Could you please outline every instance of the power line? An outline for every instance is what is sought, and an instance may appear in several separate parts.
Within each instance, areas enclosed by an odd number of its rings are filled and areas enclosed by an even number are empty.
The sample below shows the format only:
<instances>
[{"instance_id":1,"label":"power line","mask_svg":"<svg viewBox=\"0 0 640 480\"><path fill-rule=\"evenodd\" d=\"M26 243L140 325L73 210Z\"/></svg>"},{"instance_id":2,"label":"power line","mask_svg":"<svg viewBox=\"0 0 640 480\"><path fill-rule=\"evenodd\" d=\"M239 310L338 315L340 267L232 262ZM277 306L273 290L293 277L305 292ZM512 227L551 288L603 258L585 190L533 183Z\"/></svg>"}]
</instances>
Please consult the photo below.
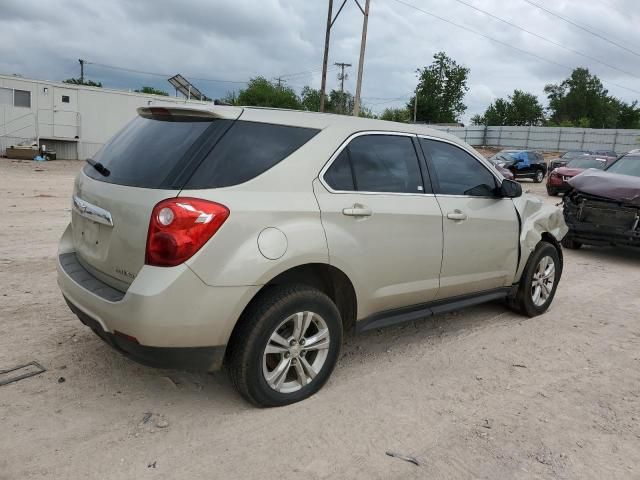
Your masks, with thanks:
<instances>
[{"instance_id":1,"label":"power line","mask_svg":"<svg viewBox=\"0 0 640 480\"><path fill-rule=\"evenodd\" d=\"M602 35L597 32L590 29L575 22L570 19L548 9L543 6L529 0L522 0L527 3L541 10L570 24L603 40L624 50L637 56L640 56L640 53L639 53L616 42Z\"/></svg>"},{"instance_id":2,"label":"power line","mask_svg":"<svg viewBox=\"0 0 640 480\"><path fill-rule=\"evenodd\" d=\"M110 65L94 62L85 61L85 64L89 64L105 68L129 72L134 73L154 76L158 76L167 78L172 76L172 74L145 71L122 67ZM249 83L248 81L230 80L204 78L190 77L193 80L209 82L228 83L241 84L245 84Z\"/></svg>"},{"instance_id":3,"label":"power line","mask_svg":"<svg viewBox=\"0 0 640 480\"><path fill-rule=\"evenodd\" d=\"M484 14L501 22L523 31L528 34L573 53L601 64L625 74L636 78L640 78L640 76L628 71L619 68L590 55L584 53L561 44L534 32L526 29L516 24L495 15L487 11L477 7L462 0L454 0L457 2Z\"/></svg>"},{"instance_id":4,"label":"power line","mask_svg":"<svg viewBox=\"0 0 640 480\"><path fill-rule=\"evenodd\" d=\"M425 10L406 2L403 0L392 0L407 7L408 7L452 25L480 36L493 42L525 54L542 61L570 70L574 70L574 68L555 61L538 55L505 42L494 38L488 35L461 24L455 22ZM640 94L640 91L609 81L606 82L610 84L635 93Z\"/></svg>"}]
</instances>

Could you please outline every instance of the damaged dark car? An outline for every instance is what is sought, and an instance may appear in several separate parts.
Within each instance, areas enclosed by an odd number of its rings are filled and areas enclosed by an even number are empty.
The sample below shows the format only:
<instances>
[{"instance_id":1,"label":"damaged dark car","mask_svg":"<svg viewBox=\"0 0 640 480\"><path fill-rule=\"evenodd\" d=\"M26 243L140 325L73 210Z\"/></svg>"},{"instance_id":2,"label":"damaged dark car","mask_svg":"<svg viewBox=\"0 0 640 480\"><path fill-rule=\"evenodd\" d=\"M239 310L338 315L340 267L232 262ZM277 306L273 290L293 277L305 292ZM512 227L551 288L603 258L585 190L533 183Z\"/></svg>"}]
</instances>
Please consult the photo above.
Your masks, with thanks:
<instances>
[{"instance_id":1,"label":"damaged dark car","mask_svg":"<svg viewBox=\"0 0 640 480\"><path fill-rule=\"evenodd\" d=\"M622 245L640 247L640 150L634 150L621 157L603 171L590 169L568 180L572 190L563 197L564 215L569 231L562 243L566 248L577 249L583 245L610 246Z\"/></svg>"}]
</instances>

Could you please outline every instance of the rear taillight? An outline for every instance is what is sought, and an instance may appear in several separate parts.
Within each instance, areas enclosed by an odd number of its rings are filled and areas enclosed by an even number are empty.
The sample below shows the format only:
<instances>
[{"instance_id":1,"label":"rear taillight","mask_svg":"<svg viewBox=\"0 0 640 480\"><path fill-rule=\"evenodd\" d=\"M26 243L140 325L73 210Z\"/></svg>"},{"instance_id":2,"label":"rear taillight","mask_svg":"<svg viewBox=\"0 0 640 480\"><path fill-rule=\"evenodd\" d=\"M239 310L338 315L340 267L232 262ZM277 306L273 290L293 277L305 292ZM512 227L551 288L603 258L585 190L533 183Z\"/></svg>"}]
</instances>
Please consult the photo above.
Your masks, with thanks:
<instances>
[{"instance_id":1,"label":"rear taillight","mask_svg":"<svg viewBox=\"0 0 640 480\"><path fill-rule=\"evenodd\" d=\"M177 266L191 257L213 236L229 216L229 209L223 205L202 199L178 197L161 201L154 207L150 222L147 241L145 263L154 266Z\"/></svg>"}]
</instances>

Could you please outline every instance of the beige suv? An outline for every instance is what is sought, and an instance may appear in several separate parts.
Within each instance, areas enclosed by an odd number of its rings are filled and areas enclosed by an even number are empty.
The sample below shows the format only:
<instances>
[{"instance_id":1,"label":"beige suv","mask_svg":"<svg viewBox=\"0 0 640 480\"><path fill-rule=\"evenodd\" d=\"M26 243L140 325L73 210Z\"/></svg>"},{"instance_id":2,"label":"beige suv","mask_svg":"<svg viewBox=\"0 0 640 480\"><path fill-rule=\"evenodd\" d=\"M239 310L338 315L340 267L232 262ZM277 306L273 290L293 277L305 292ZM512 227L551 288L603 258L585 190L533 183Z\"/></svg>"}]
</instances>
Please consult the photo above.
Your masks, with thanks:
<instances>
[{"instance_id":1,"label":"beige suv","mask_svg":"<svg viewBox=\"0 0 640 480\"><path fill-rule=\"evenodd\" d=\"M107 343L140 362L155 366L210 371L226 365L238 390L246 399L264 407L298 402L319 390L329 377L337 361L344 332L370 330L500 298L529 317L547 311L561 276L562 252L559 243L566 231L561 211L523 193L518 183L506 180L472 148L448 134L421 126L306 112L216 106L197 108L146 107L87 164L75 180L71 222L59 242L58 283L71 310Z\"/></svg>"}]
</instances>

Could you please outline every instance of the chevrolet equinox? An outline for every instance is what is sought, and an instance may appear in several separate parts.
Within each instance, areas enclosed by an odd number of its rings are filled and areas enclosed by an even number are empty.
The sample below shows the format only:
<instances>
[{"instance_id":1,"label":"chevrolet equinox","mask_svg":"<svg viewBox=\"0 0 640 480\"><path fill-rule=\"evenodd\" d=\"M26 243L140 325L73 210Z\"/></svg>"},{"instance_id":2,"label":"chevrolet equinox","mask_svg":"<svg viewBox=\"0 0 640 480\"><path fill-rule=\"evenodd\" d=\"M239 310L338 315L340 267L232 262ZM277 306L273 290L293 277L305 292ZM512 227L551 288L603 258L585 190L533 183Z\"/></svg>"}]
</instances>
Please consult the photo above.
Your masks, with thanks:
<instances>
[{"instance_id":1,"label":"chevrolet equinox","mask_svg":"<svg viewBox=\"0 0 640 480\"><path fill-rule=\"evenodd\" d=\"M87 163L74 182L71 221L59 242L58 283L71 310L109 345L140 362L157 367L212 371L225 365L241 395L258 406L281 406L305 399L322 388L336 364L345 330L361 332L498 299L527 316L541 315L551 305L562 271L561 241L567 230L560 210L523 193L518 183L506 179L471 147L451 135L421 126L335 115L257 108L185 105L180 107L145 107Z\"/></svg>"}]
</instances>

